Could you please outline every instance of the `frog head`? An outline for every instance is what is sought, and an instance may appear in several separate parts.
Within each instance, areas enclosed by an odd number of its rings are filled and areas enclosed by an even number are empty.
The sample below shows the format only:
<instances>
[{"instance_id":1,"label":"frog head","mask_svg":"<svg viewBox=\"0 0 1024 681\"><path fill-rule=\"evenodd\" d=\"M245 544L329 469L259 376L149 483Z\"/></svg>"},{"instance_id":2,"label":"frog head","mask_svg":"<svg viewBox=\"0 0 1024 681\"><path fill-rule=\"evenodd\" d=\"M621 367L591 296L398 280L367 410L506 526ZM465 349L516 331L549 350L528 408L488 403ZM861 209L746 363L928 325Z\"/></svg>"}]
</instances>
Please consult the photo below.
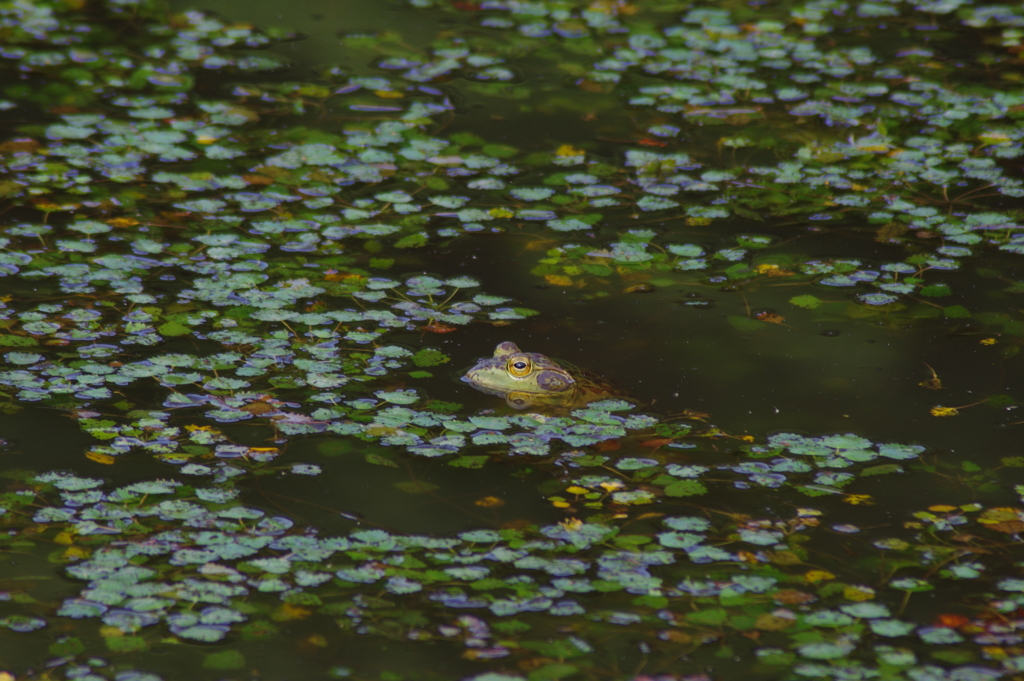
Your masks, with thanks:
<instances>
[{"instance_id":1,"label":"frog head","mask_svg":"<svg viewBox=\"0 0 1024 681\"><path fill-rule=\"evenodd\" d=\"M503 396L512 408L521 409L537 404L547 402L544 398L571 398L577 383L576 379L570 372L543 354L522 352L513 342L503 342L496 347L493 357L481 359L462 376L461 380L486 393Z\"/></svg>"}]
</instances>

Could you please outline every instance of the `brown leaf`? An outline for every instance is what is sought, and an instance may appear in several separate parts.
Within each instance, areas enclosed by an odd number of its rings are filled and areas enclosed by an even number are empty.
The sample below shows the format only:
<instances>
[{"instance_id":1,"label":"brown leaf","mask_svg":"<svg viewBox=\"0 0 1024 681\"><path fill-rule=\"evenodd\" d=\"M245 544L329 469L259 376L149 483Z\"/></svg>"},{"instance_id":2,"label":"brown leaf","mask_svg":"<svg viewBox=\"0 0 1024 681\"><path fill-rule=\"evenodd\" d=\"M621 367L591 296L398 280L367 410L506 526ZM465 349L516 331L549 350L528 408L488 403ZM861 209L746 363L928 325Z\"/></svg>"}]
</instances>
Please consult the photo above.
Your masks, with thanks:
<instances>
[{"instance_id":1,"label":"brown leaf","mask_svg":"<svg viewBox=\"0 0 1024 681\"><path fill-rule=\"evenodd\" d=\"M21 138L12 140L0 144L0 154L12 154L20 152L30 152L34 151L41 146L39 142L32 139Z\"/></svg>"},{"instance_id":2,"label":"brown leaf","mask_svg":"<svg viewBox=\"0 0 1024 681\"><path fill-rule=\"evenodd\" d=\"M759 630L764 631L781 631L790 627L796 624L795 619L785 617L781 617L773 614L765 613L759 616L755 622L754 627Z\"/></svg>"},{"instance_id":3,"label":"brown leaf","mask_svg":"<svg viewBox=\"0 0 1024 681\"><path fill-rule=\"evenodd\" d=\"M444 334L453 332L459 329L457 326L436 322L434 323L426 325L420 327L421 330L433 333Z\"/></svg>"},{"instance_id":4,"label":"brown leaf","mask_svg":"<svg viewBox=\"0 0 1024 681\"><path fill-rule=\"evenodd\" d=\"M639 446L656 448L667 445L673 442L675 438L654 438L641 442Z\"/></svg>"},{"instance_id":5,"label":"brown leaf","mask_svg":"<svg viewBox=\"0 0 1024 681\"><path fill-rule=\"evenodd\" d=\"M811 594L797 590L782 590L773 594L772 597L775 602L786 605L799 605L813 602L817 600L817 597Z\"/></svg>"},{"instance_id":6,"label":"brown leaf","mask_svg":"<svg viewBox=\"0 0 1024 681\"><path fill-rule=\"evenodd\" d=\"M882 242L886 242L894 240L906 233L909 229L906 225L900 222L893 221L879 227L876 233L876 240Z\"/></svg>"},{"instance_id":7,"label":"brown leaf","mask_svg":"<svg viewBox=\"0 0 1024 681\"><path fill-rule=\"evenodd\" d=\"M985 526L996 531L1008 534L1017 534L1024 531L1024 522L1013 520L1015 521L1010 521L988 524Z\"/></svg>"},{"instance_id":8,"label":"brown leaf","mask_svg":"<svg viewBox=\"0 0 1024 681\"><path fill-rule=\"evenodd\" d=\"M658 638L663 640L683 645L690 644L693 640L692 636L682 631L674 630L664 630L658 633Z\"/></svg>"},{"instance_id":9,"label":"brown leaf","mask_svg":"<svg viewBox=\"0 0 1024 681\"><path fill-rule=\"evenodd\" d=\"M766 322L780 324L784 322L785 318L777 313L764 311L766 312L759 312L754 315L756 319Z\"/></svg>"},{"instance_id":10,"label":"brown leaf","mask_svg":"<svg viewBox=\"0 0 1024 681\"><path fill-rule=\"evenodd\" d=\"M772 551L766 552L770 562L777 565L795 565L803 562L795 552L786 550L781 550L779 551Z\"/></svg>"}]
</instances>

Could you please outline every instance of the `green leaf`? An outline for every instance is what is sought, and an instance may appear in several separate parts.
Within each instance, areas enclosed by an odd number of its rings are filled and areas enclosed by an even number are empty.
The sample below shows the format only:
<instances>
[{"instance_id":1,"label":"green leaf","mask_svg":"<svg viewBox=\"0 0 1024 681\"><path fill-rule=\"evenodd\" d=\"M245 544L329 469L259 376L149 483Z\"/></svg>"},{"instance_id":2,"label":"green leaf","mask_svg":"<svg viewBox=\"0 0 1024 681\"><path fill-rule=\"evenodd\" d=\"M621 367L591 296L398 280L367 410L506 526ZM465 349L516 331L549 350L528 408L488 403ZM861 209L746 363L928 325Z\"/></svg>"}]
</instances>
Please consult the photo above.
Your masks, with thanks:
<instances>
[{"instance_id":1,"label":"green leaf","mask_svg":"<svg viewBox=\"0 0 1024 681\"><path fill-rule=\"evenodd\" d=\"M452 359L440 351L432 348L422 348L413 355L411 359L414 364L419 367L424 367L435 366L446 363Z\"/></svg>"},{"instance_id":2,"label":"green leaf","mask_svg":"<svg viewBox=\"0 0 1024 681\"><path fill-rule=\"evenodd\" d=\"M111 636L104 639L107 647L111 652L118 653L134 653L148 650L148 643L143 637L134 635L126 635L124 636Z\"/></svg>"},{"instance_id":3,"label":"green leaf","mask_svg":"<svg viewBox=\"0 0 1024 681\"><path fill-rule=\"evenodd\" d=\"M486 463L489 457L485 455L477 455L473 456L460 456L448 462L450 466L473 469L478 469L483 467Z\"/></svg>"},{"instance_id":4,"label":"green leaf","mask_svg":"<svg viewBox=\"0 0 1024 681\"><path fill-rule=\"evenodd\" d=\"M7 347L29 347L38 346L39 342L34 338L29 336L0 335L0 346Z\"/></svg>"},{"instance_id":5,"label":"green leaf","mask_svg":"<svg viewBox=\"0 0 1024 681\"><path fill-rule=\"evenodd\" d=\"M417 248L425 246L428 242L427 234L417 233L415 234L408 235L400 239L394 244L396 248Z\"/></svg>"},{"instance_id":6,"label":"green leaf","mask_svg":"<svg viewBox=\"0 0 1024 681\"><path fill-rule=\"evenodd\" d=\"M863 477L868 477L877 475L881 475L900 472L903 470L898 464L884 464L866 468L860 471L860 475Z\"/></svg>"},{"instance_id":7,"label":"green leaf","mask_svg":"<svg viewBox=\"0 0 1024 681\"><path fill-rule=\"evenodd\" d=\"M226 650L206 655L201 666L205 669L218 670L233 670L245 668L245 659L240 651L233 649Z\"/></svg>"},{"instance_id":8,"label":"green leaf","mask_svg":"<svg viewBox=\"0 0 1024 681\"><path fill-rule=\"evenodd\" d=\"M510 158L518 153L518 149L512 146L497 144L489 144L482 147L483 153L494 158Z\"/></svg>"},{"instance_id":9,"label":"green leaf","mask_svg":"<svg viewBox=\"0 0 1024 681\"><path fill-rule=\"evenodd\" d=\"M1003 408L1015 404L1015 401L1013 397L1007 394L995 394L988 397L987 402L990 406Z\"/></svg>"},{"instance_id":10,"label":"green leaf","mask_svg":"<svg viewBox=\"0 0 1024 681\"><path fill-rule=\"evenodd\" d=\"M678 497L696 496L706 494L708 490L704 485L697 481L693 480L681 480L666 487L665 492L667 496Z\"/></svg>"},{"instance_id":11,"label":"green leaf","mask_svg":"<svg viewBox=\"0 0 1024 681\"><path fill-rule=\"evenodd\" d=\"M745 332L757 332L765 330L770 324L754 319L737 315L730 315L727 320L731 326L738 331Z\"/></svg>"},{"instance_id":12,"label":"green leaf","mask_svg":"<svg viewBox=\"0 0 1024 681\"><path fill-rule=\"evenodd\" d=\"M725 609L719 608L687 613L684 618L689 622L696 624L708 626L719 626L725 623L730 618L728 613Z\"/></svg>"},{"instance_id":13,"label":"green leaf","mask_svg":"<svg viewBox=\"0 0 1024 681\"><path fill-rule=\"evenodd\" d=\"M948 318L968 318L972 316L972 314L966 307L959 305L952 306L946 307L943 310L944 315Z\"/></svg>"},{"instance_id":14,"label":"green leaf","mask_svg":"<svg viewBox=\"0 0 1024 681\"><path fill-rule=\"evenodd\" d=\"M389 467L398 468L399 464L389 458L373 453L365 453L364 459L371 464Z\"/></svg>"},{"instance_id":15,"label":"green leaf","mask_svg":"<svg viewBox=\"0 0 1024 681\"><path fill-rule=\"evenodd\" d=\"M62 637L48 647L48 651L51 655L60 656L73 656L84 652L86 649L85 645L80 639L72 637Z\"/></svg>"},{"instance_id":16,"label":"green leaf","mask_svg":"<svg viewBox=\"0 0 1024 681\"><path fill-rule=\"evenodd\" d=\"M788 301L794 305L806 309L814 309L820 306L823 301L812 295L803 295L799 296L795 296Z\"/></svg>"},{"instance_id":17,"label":"green leaf","mask_svg":"<svg viewBox=\"0 0 1024 681\"><path fill-rule=\"evenodd\" d=\"M191 334L193 329L179 322L173 321L162 324L156 329L161 335L168 336L182 336Z\"/></svg>"},{"instance_id":18,"label":"green leaf","mask_svg":"<svg viewBox=\"0 0 1024 681\"><path fill-rule=\"evenodd\" d=\"M554 679L559 679L576 674L579 670L576 666L565 664L549 664L532 671L528 677L529 681L546 681Z\"/></svg>"},{"instance_id":19,"label":"green leaf","mask_svg":"<svg viewBox=\"0 0 1024 681\"><path fill-rule=\"evenodd\" d=\"M941 297L950 295L952 292L949 286L942 284L938 285L935 285L923 287L920 291L921 295L929 297Z\"/></svg>"}]
</instances>

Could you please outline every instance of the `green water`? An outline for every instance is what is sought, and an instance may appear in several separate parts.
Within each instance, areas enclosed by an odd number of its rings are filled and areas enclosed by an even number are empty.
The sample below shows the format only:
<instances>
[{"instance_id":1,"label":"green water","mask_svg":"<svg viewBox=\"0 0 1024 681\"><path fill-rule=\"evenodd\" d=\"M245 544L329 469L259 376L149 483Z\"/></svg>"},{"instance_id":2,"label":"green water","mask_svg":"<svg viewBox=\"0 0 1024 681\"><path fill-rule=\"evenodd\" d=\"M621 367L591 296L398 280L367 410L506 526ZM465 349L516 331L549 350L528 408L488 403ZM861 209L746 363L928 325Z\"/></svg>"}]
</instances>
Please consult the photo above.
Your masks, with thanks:
<instances>
[{"instance_id":1,"label":"green water","mask_svg":"<svg viewBox=\"0 0 1024 681\"><path fill-rule=\"evenodd\" d=\"M633 679L640 681L771 679L1014 680L1024 668L1020 534L1024 527L1020 402L1024 230L1022 8L966 2L755 3L347 1L328 3L33 2L0 4L0 351L0 477L0 678L137 681L196 679ZM519 413L459 380L466 369L505 341L600 373L630 396L571 410Z\"/></svg>"}]
</instances>

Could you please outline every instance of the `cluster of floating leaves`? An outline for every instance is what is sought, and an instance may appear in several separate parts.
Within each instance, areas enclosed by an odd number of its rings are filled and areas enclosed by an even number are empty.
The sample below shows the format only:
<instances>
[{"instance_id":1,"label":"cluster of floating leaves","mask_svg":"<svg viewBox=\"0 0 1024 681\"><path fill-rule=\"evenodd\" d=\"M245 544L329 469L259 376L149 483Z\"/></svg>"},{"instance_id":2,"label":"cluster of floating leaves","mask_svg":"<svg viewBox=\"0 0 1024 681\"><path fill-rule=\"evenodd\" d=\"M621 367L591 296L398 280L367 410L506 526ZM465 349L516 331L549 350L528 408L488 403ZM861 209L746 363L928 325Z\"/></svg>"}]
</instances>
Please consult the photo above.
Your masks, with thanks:
<instances>
[{"instance_id":1,"label":"cluster of floating leaves","mask_svg":"<svg viewBox=\"0 0 1024 681\"><path fill-rule=\"evenodd\" d=\"M614 399L561 415L470 413L405 385L450 360L437 349L397 345L391 334L480 323L504 325L534 314L462 275L393 274L395 251L522 227L582 241L551 249L534 272L556 285L649 269L654 286L690 281L729 286L772 275L858 292L859 306L891 309L905 296L943 297L950 288L924 279L988 248L1023 254L1018 211L984 208L984 194L1013 198L1024 194L1008 163L1021 155L1020 90L958 90L945 78L953 68L923 48L907 48L885 67L867 47L832 47L828 31L934 15L994 34L995 47L1020 51L1020 8L938 3L814 2L791 9L790 24L680 7L678 23L632 25L637 8L619 0L411 4L428 11L478 11L489 38L442 40L423 53L376 36L346 36L347 48L378 50L373 67L355 75L328 68L319 83L236 83L226 90L196 87L206 79L278 70L286 64L272 55L243 52L289 37L191 12L168 18L154 3L110 0L101 21L70 3L17 3L0 7L0 71L11 77L0 110L17 134L0 144L0 197L18 207L3 227L0 272L17 292L0 311L1 383L10 411L35 403L67 409L95 441L86 456L105 465L144 452L167 465L167 478L116 486L63 471L23 477L0 498L7 547L28 550L43 538L61 547L50 558L83 586L77 596L56 604L5 593L20 609L0 618L8 632L33 632L68 618L102 622L111 654L146 651L167 635L202 643L273 636L290 613L318 612L352 633L445 641L488 668L479 681L522 678L512 661L533 655L532 681L598 671L601 644L616 635L634 641L640 653L674 660L707 644L750 652L762 670L805 678L984 681L1024 670L1018 632L1024 587L1016 578L993 579L1024 526L1020 508L973 505L928 508L906 522L907 535L881 539L848 522L822 526L823 510L802 507L789 518L716 517L689 505L710 491L794 488L805 495L869 505L865 479L919 470L924 447L871 442L856 435L774 435L765 444L739 444L728 460L701 445L725 434L672 425ZM320 433L356 438L473 469L499 453L535 457L564 476L552 504L587 518L525 529L475 530L446 537L408 536L377 529L331 538L238 501L252 475L317 476L319 466L282 457L283 447L237 445L217 425L254 420L271 425L278 441ZM552 35L575 57L562 66L586 92L616 93L646 121L642 139L610 155L565 145L532 154L470 134L437 131L454 110L445 81L458 75L486 97L524 97L515 57L550 45ZM861 220L897 240L908 229L941 236L941 245L899 261L815 260L774 252L774 239L753 232L712 244L625 226L642 216L694 226L793 215L829 224ZM779 142L785 161L724 163L664 149L699 124L763 125L806 129L811 142ZM807 549L814 533L887 552L893 572L876 588L840 579ZM902 617L909 594L935 589L940 580L977 580L975 615L922 624ZM653 431L663 445L658 455L610 457L598 445ZM71 638L51 648L69 679L99 668ZM346 122L331 131L311 127L305 115L342 111ZM205 353L164 352L159 345L177 339L201 342ZM736 151L756 144L747 135L726 135L719 146ZM792 304L811 309L832 303L804 294ZM209 654L227 669L244 666L222 652ZM1020 321L994 318L1011 334ZM120 681L156 677L122 671ZM971 313L945 306L947 318Z\"/></svg>"},{"instance_id":2,"label":"cluster of floating leaves","mask_svg":"<svg viewBox=\"0 0 1024 681\"><path fill-rule=\"evenodd\" d=\"M856 299L866 306L889 306L919 288L937 289L923 281L900 281L900 273L959 269L960 260L990 246L1011 253L1021 252L1019 211L984 209L985 196L1022 196L1021 180L1008 174L1006 160L1021 155L1020 133L1014 124L1024 100L1011 72L998 85L952 88L942 77L959 67L927 47L911 46L886 62L865 46L835 47L830 40L835 31L897 31L913 25L934 27L935 17L958 13L956 21L967 28L1003 28L1003 38L986 40L1013 53L1019 43L1019 8L974 7L961 3L814 3L791 8L788 22L718 9L689 9L676 24L652 29L650 24L622 25L622 19L647 8L614 2L530 3L485 2L466 7L417 0L413 5L479 13L481 27L517 29L514 37L506 36L509 50L539 49L547 35L562 36L580 88L609 87L640 110L653 109L644 144L663 147L701 123L756 128L757 134L723 135L719 147L734 149L770 145L792 151L791 157L774 165L701 163L686 154L627 149L624 163L607 163L605 158L573 148L559 149L554 160L579 166L576 172L547 175L542 186L510 189L512 197L540 204L516 217L541 219L556 231L580 231L591 237L605 224L621 223L623 210L652 212L662 220L682 218L693 226L728 217L754 219L801 214L826 226L858 220L877 227L881 241L900 242L907 232L939 238L934 252L918 251L873 279L880 290L861 294ZM536 268L551 284L583 286L577 273L608 274L620 266L654 259L637 237L624 234L607 247L584 246L591 257L608 256L611 263ZM682 245L676 255L689 255L669 264L684 270L707 269L707 259L738 263L723 275L736 282L759 272L742 249L724 245ZM986 51L975 58L985 68L1009 68L1013 58ZM852 279L835 276L824 283L838 286L869 281L880 263L859 268L868 272ZM464 43L501 51L493 39L476 43L471 36ZM680 277L657 277L651 285L671 286ZM962 306L952 305L948 317L970 316ZM800 147L786 139L798 136L808 140ZM579 55L596 57L589 65L579 62Z\"/></svg>"},{"instance_id":3,"label":"cluster of floating leaves","mask_svg":"<svg viewBox=\"0 0 1024 681\"><path fill-rule=\"evenodd\" d=\"M687 497L708 494L710 482L720 483L730 480L734 489L794 487L808 496L843 495L855 503L871 503L869 496L845 495L843 489L859 478L904 473L904 468L896 461L914 461L926 450L922 445L875 444L864 438L850 434L811 438L795 434L782 433L771 436L764 445L745 445L736 451L744 453L744 460L722 463L720 454L709 455L707 463L678 463L679 451L685 451L692 462L698 460L692 450L696 445L686 438L690 428L670 427L662 423L655 431L665 436L654 441L666 452L660 457L619 457L614 460L605 455L571 451L561 454L561 463L569 469L594 468L609 470L612 474L574 475L566 491L583 508L599 508L651 504L661 497ZM571 508L570 500L564 495L551 499L557 507ZM701 436L714 437L722 434L710 431Z\"/></svg>"},{"instance_id":4,"label":"cluster of floating leaves","mask_svg":"<svg viewBox=\"0 0 1024 681\"><path fill-rule=\"evenodd\" d=\"M887 103L854 120L827 116L819 135L776 166L706 167L684 154L631 149L620 159L605 159L572 147L528 155L463 132L446 139L425 135L423 126L452 108L441 91L424 83L470 69L502 68L503 57L480 54L473 40L453 40L435 47L430 58L390 57L377 64L386 77L330 75L338 86L237 87L230 101L191 101L180 84L169 93L159 79L146 80L153 93L115 99L127 114L65 114L63 122L40 128L38 136L8 142L6 195L34 194L33 203L47 212L115 205L140 208L153 218L132 245L135 255L161 254L160 228L204 225L212 256L224 259L277 249L293 253L341 254L345 237L371 240L395 234L397 247L414 247L460 234L506 228L513 222L593 235L621 221L628 211L654 212L664 219L682 216L693 226L719 219L800 213L822 221L858 216L890 235L926 231L943 237L936 252L912 254L905 266L948 271L989 243L1011 253L1024 249L1015 239L1019 218L1014 212L939 210L936 205L972 207L973 197L988 190L1016 197L1021 181L1006 176L997 159L1014 157L1019 147L1013 125L992 128L990 121L1013 117L1020 104L1005 87L987 94L962 95L929 80L939 68L923 50L909 50L900 68L885 67L864 47L822 50L824 13L843 15L846 5L793 9L799 29L768 21L737 25L724 10L691 10L676 26L624 36L617 18L632 11L617 2L546 7L543 3L484 3L485 26L534 26L508 45L486 43L492 52L521 50L524 40L536 48L559 22L581 22L590 28L571 38L591 40L591 28L616 47L615 56L595 63L591 80L616 84L633 69L660 79L693 81L696 85L620 86L637 90L632 105L657 107L663 115L736 116L736 96L755 103L771 123L770 105L789 106L786 115L811 116L810 104L832 111L831 104L887 96ZM215 46L260 44L251 29L232 28L194 13L183 17L192 30L147 53L145 64L124 62L142 73L182 73L191 68L256 68L238 59L222 63L209 53ZM392 121L353 125L339 135L303 129L274 132L259 126L260 117L330 99L332 106L394 115ZM682 245L677 270L703 270L708 260L737 263L723 275L735 281L757 272L746 248ZM614 264L652 260L635 232L587 253L609 253ZM878 291L858 296L866 305L889 305L913 290L895 274L881 276ZM51 76L57 72L25 46L8 53L20 69ZM970 11L963 20L968 26L1015 25L1014 13ZM60 241L57 248L68 253L92 253L100 246L90 233ZM782 77L788 82L816 84L816 101L764 84ZM525 169L570 165L529 184L508 184ZM842 124L869 128L868 134L839 141L826 127ZM225 172L181 172L181 162L221 161ZM846 83L852 78L905 85L914 92L890 92L889 86ZM392 191L358 191L365 184L385 186L396 179ZM859 22L890 15L860 8ZM367 42L381 50L380 40L350 37L354 49ZM915 9L946 14L955 7L927 5ZM680 130L661 124L651 135L670 136ZM573 278L558 272L548 280L567 286ZM18 42L42 41L46 34L24 34ZM743 147L738 138L722 138L724 146ZM160 163L175 163L175 172L159 171ZM36 226L24 225L24 235L35 237ZM654 280L666 286L680 280L669 277ZM116 191L117 184L132 184L131 192ZM246 215L272 212L270 219Z\"/></svg>"},{"instance_id":5,"label":"cluster of floating leaves","mask_svg":"<svg viewBox=\"0 0 1024 681\"><path fill-rule=\"evenodd\" d=\"M217 642L234 633L253 640L274 635L282 607L332 616L344 630L363 635L386 633L412 640L448 640L466 649L465 657L480 661L514 659L540 643L517 615L546 613L557 618L581 616L570 635L544 639L551 649L562 648L576 671L593 666L596 643L605 637L644 635L646 652L656 658L713 644L733 646L740 635L756 642L755 658L772 669L792 668L799 677L872 678L882 669L895 667L907 678L987 679L1015 673L1022 662L1013 645L1020 640L1014 616L1024 604L1024 583L1012 577L993 580L985 575L1006 561L1005 550L1024 524L1024 511L1016 507L934 506L905 523L908 537L866 538L860 542L890 555L892 569L881 588L850 582L830 571L847 572L842 564L816 567L814 543L822 533L856 543L860 529L845 523L827 527L821 509L799 508L791 518L731 516L721 523L705 512L678 515L664 506L628 531L598 518L523 529L474 530L447 537L405 535L370 529L335 538L297 529L292 520L239 503L231 477L209 488L165 478L111 488L98 479L53 472L23 479L2 498L6 520L37 527L29 539L10 532L3 541L25 548L25 541L50 540L59 546L51 556L83 589L56 607L56 618L96 619L120 633L107 639L112 652L143 651L160 640L160 625L185 641ZM790 472L781 462L819 457L858 460L916 457L917 448L873 444L850 435L809 438L783 434L772 440L772 466ZM974 618L949 613L926 625L900 618L910 596L951 580L964 590L974 579L981 584ZM36 603L1 622L14 631L33 631L49 625ZM617 469L643 471L649 462L621 459ZM741 464L733 470L752 479L772 475ZM941 535L954 532L962 539L952 547ZM203 466L191 465L185 475L204 476ZM990 664L978 664L977 649ZM921 651L916 641L936 647Z\"/></svg>"}]
</instances>

